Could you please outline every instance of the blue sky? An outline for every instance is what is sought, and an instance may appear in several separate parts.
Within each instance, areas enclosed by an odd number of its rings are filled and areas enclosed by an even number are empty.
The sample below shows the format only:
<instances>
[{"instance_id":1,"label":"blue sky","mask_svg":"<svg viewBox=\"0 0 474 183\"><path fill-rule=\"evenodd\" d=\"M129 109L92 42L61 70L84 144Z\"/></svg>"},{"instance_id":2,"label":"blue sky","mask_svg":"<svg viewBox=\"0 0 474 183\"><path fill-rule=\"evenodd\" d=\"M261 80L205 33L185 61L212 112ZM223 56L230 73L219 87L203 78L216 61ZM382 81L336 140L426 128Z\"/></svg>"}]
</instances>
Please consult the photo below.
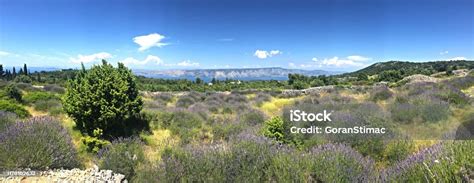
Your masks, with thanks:
<instances>
[{"instance_id":1,"label":"blue sky","mask_svg":"<svg viewBox=\"0 0 474 183\"><path fill-rule=\"evenodd\" d=\"M64 68L78 68L82 62L89 66L104 58L112 62L124 62L127 66L137 69L174 69L215 68L278 67L316 70L353 71L375 62L394 60L424 61L433 60L474 59L474 0L283 0L158 0L154 1L140 0L74 0L0 0L0 64L15 65L45 66Z\"/></svg>"}]
</instances>

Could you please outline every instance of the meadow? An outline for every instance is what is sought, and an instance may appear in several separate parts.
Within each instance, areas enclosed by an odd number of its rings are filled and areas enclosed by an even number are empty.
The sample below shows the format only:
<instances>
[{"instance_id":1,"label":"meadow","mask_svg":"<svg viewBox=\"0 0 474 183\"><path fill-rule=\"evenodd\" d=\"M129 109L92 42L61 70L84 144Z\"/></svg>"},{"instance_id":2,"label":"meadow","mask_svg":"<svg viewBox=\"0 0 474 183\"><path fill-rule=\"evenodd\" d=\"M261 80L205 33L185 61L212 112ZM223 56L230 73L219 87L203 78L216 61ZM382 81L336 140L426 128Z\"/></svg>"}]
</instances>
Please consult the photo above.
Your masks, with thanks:
<instances>
[{"instance_id":1,"label":"meadow","mask_svg":"<svg viewBox=\"0 0 474 183\"><path fill-rule=\"evenodd\" d=\"M474 180L474 142L472 137L474 117L473 98L474 72L465 75L443 77L435 82L398 82L387 85L368 85L364 87L338 86L313 92L292 94L280 90L257 90L245 89L229 91L183 92L162 92L140 91L138 95L143 104L137 116L132 118L134 126L105 128L81 129L76 121L68 112L67 92L72 89L60 84L35 85L28 83L9 81L0 81L0 170L14 170L30 168L35 170L85 168L97 165L102 169L108 169L124 174L129 181L136 182L437 182L468 182ZM390 133L384 135L340 134L336 135L302 134L291 134L289 128L294 125L304 127L309 123L292 123L287 115L291 109L301 109L307 111L318 112L323 110L334 111L330 125L340 127L358 125L388 128ZM132 131L123 132L113 128L128 128Z\"/></svg>"}]
</instances>

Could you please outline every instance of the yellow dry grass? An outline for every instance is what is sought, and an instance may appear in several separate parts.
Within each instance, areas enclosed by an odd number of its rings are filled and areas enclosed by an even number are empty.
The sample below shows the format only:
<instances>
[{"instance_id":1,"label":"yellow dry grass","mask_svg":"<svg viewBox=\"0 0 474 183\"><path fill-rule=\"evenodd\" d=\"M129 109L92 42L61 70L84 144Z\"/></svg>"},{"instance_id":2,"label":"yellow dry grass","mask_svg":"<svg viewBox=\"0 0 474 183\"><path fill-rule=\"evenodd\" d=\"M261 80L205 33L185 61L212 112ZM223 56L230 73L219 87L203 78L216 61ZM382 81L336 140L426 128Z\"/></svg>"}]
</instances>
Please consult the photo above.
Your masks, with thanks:
<instances>
[{"instance_id":1,"label":"yellow dry grass","mask_svg":"<svg viewBox=\"0 0 474 183\"><path fill-rule=\"evenodd\" d=\"M268 102L263 103L260 108L265 114L269 116L273 116L280 115L282 112L283 108L294 103L297 100L303 98L301 97L298 97L294 98L272 98L272 100Z\"/></svg>"},{"instance_id":2,"label":"yellow dry grass","mask_svg":"<svg viewBox=\"0 0 474 183\"><path fill-rule=\"evenodd\" d=\"M161 129L157 130L153 130L151 135L146 134L142 134L140 135L142 139L146 142L146 146L144 148L145 154L148 159L152 162L159 161L161 157L161 154L165 148L170 147L172 147L178 144L179 144L180 140L178 137L172 135L171 131L166 129Z\"/></svg>"}]
</instances>

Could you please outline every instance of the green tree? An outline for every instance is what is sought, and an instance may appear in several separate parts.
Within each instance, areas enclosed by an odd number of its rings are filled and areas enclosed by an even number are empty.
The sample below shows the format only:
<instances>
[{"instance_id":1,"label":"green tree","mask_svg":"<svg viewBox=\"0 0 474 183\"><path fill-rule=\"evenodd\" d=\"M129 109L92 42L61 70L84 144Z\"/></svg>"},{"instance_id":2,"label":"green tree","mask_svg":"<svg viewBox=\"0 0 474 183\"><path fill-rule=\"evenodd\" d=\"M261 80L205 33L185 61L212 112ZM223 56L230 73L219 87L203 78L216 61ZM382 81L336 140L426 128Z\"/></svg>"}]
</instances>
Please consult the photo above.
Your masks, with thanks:
<instances>
[{"instance_id":1,"label":"green tree","mask_svg":"<svg viewBox=\"0 0 474 183\"><path fill-rule=\"evenodd\" d=\"M265 121L263 130L263 134L265 137L272 138L278 141L283 141L284 139L284 122L282 118L278 116L277 117L273 117L272 119Z\"/></svg>"},{"instance_id":2,"label":"green tree","mask_svg":"<svg viewBox=\"0 0 474 183\"><path fill-rule=\"evenodd\" d=\"M5 72L2 64L0 64L0 78L3 78L5 74Z\"/></svg>"},{"instance_id":3,"label":"green tree","mask_svg":"<svg viewBox=\"0 0 474 183\"><path fill-rule=\"evenodd\" d=\"M115 68L104 60L101 65L95 65L89 71L81 70L75 79L68 81L67 86L67 90L63 98L64 111L75 120L77 126L82 132L92 136L94 131L98 129L103 130L103 137L112 137L116 135L121 135L121 130L125 130L136 125L137 121L133 120L141 111L143 103L135 83L135 78L130 70L125 67L122 63L118 63L118 68Z\"/></svg>"},{"instance_id":4,"label":"green tree","mask_svg":"<svg viewBox=\"0 0 474 183\"><path fill-rule=\"evenodd\" d=\"M21 91L13 84L11 84L7 86L6 89L7 96L11 98L17 100L15 101L21 102L22 100L22 96Z\"/></svg>"},{"instance_id":5,"label":"green tree","mask_svg":"<svg viewBox=\"0 0 474 183\"><path fill-rule=\"evenodd\" d=\"M23 71L25 75L28 75L28 71L27 66L28 65L24 64Z\"/></svg>"}]
</instances>

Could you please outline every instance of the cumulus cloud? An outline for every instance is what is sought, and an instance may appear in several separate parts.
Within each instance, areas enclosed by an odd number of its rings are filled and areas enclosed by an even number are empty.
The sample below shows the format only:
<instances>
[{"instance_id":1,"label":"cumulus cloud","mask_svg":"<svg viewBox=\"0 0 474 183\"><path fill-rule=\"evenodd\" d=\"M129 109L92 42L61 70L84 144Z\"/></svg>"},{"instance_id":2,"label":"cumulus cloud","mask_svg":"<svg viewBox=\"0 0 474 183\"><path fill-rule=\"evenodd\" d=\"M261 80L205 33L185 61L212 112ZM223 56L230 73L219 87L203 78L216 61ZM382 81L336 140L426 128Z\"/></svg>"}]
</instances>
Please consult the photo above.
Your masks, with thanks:
<instances>
[{"instance_id":1,"label":"cumulus cloud","mask_svg":"<svg viewBox=\"0 0 474 183\"><path fill-rule=\"evenodd\" d=\"M464 57L455 57L450 59L448 60L468 60Z\"/></svg>"},{"instance_id":2,"label":"cumulus cloud","mask_svg":"<svg viewBox=\"0 0 474 183\"><path fill-rule=\"evenodd\" d=\"M445 55L449 53L449 51L443 51L439 53L441 55Z\"/></svg>"},{"instance_id":3,"label":"cumulus cloud","mask_svg":"<svg viewBox=\"0 0 474 183\"><path fill-rule=\"evenodd\" d=\"M294 66L295 68L295 63L290 62L289 64L288 62L288 66L293 68Z\"/></svg>"},{"instance_id":4,"label":"cumulus cloud","mask_svg":"<svg viewBox=\"0 0 474 183\"><path fill-rule=\"evenodd\" d=\"M321 61L322 65L331 66L339 67L346 66L361 66L365 64L359 62L355 60L347 59L338 59L340 58L336 56L332 58L325 58L325 59Z\"/></svg>"},{"instance_id":5,"label":"cumulus cloud","mask_svg":"<svg viewBox=\"0 0 474 183\"><path fill-rule=\"evenodd\" d=\"M0 56L5 56L10 55L10 53L5 51L0 51Z\"/></svg>"},{"instance_id":6,"label":"cumulus cloud","mask_svg":"<svg viewBox=\"0 0 474 183\"><path fill-rule=\"evenodd\" d=\"M368 61L372 59L370 58L365 57L358 55L354 55L346 57L348 60L355 61Z\"/></svg>"},{"instance_id":7,"label":"cumulus cloud","mask_svg":"<svg viewBox=\"0 0 474 183\"><path fill-rule=\"evenodd\" d=\"M260 59L264 59L277 55L282 54L282 52L278 50L273 50L269 51L263 50L256 50L254 54L254 56L258 57Z\"/></svg>"},{"instance_id":8,"label":"cumulus cloud","mask_svg":"<svg viewBox=\"0 0 474 183\"><path fill-rule=\"evenodd\" d=\"M114 57L109 53L105 52L100 52L98 53L97 53L89 55L82 55L80 54L76 57L71 57L69 58L71 62L76 63L89 63L102 60L102 59L106 59Z\"/></svg>"},{"instance_id":9,"label":"cumulus cloud","mask_svg":"<svg viewBox=\"0 0 474 183\"><path fill-rule=\"evenodd\" d=\"M345 58L340 58L336 56L331 58L325 58L321 60L315 57L312 58L313 63L306 64L302 64L299 66L305 68L314 67L321 67L326 66L341 67L354 66L358 67L363 66L366 64L364 62L372 60L371 58L366 57L358 55L350 55L352 56L348 56Z\"/></svg>"},{"instance_id":10,"label":"cumulus cloud","mask_svg":"<svg viewBox=\"0 0 474 183\"><path fill-rule=\"evenodd\" d=\"M180 66L185 67L196 67L200 66L200 64L196 62L191 62L190 60L186 60L181 62L180 62L176 65Z\"/></svg>"},{"instance_id":11,"label":"cumulus cloud","mask_svg":"<svg viewBox=\"0 0 474 183\"><path fill-rule=\"evenodd\" d=\"M140 36L136 36L138 37L133 38L133 41L140 46L139 51L143 51L148 49L152 47L160 47L168 45L168 43L163 43L162 40L166 37L157 33L153 33L151 34Z\"/></svg>"},{"instance_id":12,"label":"cumulus cloud","mask_svg":"<svg viewBox=\"0 0 474 183\"><path fill-rule=\"evenodd\" d=\"M163 63L163 62L159 57L151 55L148 55L145 59L141 61L136 59L132 57L125 58L125 59L120 62L128 66L129 65L144 65L150 63L152 63L158 65L162 65Z\"/></svg>"}]
</instances>

